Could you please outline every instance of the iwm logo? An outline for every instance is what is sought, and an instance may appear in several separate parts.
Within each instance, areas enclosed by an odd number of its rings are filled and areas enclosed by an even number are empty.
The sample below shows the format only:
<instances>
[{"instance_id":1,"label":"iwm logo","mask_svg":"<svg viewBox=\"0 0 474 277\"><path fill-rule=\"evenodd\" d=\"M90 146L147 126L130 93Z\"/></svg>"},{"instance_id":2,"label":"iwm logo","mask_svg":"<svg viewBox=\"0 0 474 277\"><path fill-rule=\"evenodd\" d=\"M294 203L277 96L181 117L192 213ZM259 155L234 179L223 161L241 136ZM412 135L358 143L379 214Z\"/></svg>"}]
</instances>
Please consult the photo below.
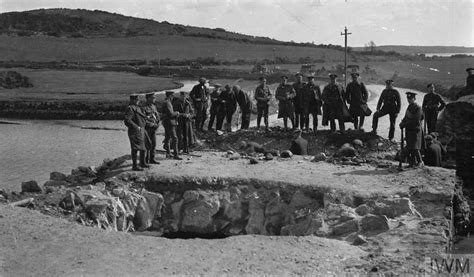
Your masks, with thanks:
<instances>
[{"instance_id":1,"label":"iwm logo","mask_svg":"<svg viewBox=\"0 0 474 277\"><path fill-rule=\"evenodd\" d=\"M425 257L425 272L429 274L447 274L455 276L470 276L470 260L474 261L474 255L465 255L445 254L434 257Z\"/></svg>"}]
</instances>

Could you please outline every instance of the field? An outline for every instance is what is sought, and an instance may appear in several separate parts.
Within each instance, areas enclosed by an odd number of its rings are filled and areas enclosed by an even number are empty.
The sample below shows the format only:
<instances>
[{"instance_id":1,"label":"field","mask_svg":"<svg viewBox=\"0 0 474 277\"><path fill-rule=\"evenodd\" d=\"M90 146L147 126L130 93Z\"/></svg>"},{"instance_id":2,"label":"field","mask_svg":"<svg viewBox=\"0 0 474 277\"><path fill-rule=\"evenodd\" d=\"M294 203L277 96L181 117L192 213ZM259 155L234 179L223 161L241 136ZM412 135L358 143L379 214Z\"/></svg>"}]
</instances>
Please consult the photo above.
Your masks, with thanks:
<instances>
[{"instance_id":1,"label":"field","mask_svg":"<svg viewBox=\"0 0 474 277\"><path fill-rule=\"evenodd\" d=\"M51 100L72 100L85 102L92 101L120 101L128 99L128 95L132 93L139 93L169 89L178 87L179 85L169 78L157 77L144 77L133 73L113 72L64 71L47 69L33 70L29 69L15 68L10 70L14 70L26 76L30 79L34 86L30 88L23 88L4 90L0 90L0 100L38 100L42 101Z\"/></svg>"},{"instance_id":2,"label":"field","mask_svg":"<svg viewBox=\"0 0 474 277\"><path fill-rule=\"evenodd\" d=\"M274 55L273 49L275 49L275 56L280 57L297 58L310 56L314 58L328 60L342 60L344 56L343 52L331 49L276 45L261 45L214 39L166 35L158 36L143 36L120 38L74 38L38 37L16 37L1 35L0 40L0 59L4 61L63 61L61 60L84 62L90 61L133 60L139 59L158 60L158 54L161 59L169 58L173 60L193 59L200 57L212 57L218 60L234 61L240 59L273 59Z\"/></svg>"}]
</instances>

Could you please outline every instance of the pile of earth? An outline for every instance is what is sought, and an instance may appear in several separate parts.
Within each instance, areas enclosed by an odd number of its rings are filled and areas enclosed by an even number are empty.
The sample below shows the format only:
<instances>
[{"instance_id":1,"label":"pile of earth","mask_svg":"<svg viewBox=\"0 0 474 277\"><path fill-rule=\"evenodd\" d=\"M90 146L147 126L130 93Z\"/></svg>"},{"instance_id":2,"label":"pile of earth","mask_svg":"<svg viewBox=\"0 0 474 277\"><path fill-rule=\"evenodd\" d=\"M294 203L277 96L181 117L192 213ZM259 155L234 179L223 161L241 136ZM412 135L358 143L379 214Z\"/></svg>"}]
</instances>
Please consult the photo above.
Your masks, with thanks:
<instances>
[{"instance_id":1,"label":"pile of earth","mask_svg":"<svg viewBox=\"0 0 474 277\"><path fill-rule=\"evenodd\" d=\"M303 132L302 137L308 141L308 153L310 156L321 157L328 162L352 165L357 165L363 163L368 163L384 167L388 167L390 163L386 161L397 160L397 155L400 148L399 143L385 139L375 134L358 130L348 130L343 133L326 130L322 130L315 132ZM291 131L286 131L279 126L275 126L268 131L259 130L255 128L228 133L222 133L210 132L199 134L205 144L197 149L209 148L224 151L229 151L237 152L246 157L261 156L256 153L246 153L241 147L241 142L255 142L261 145L267 150L277 150L281 152L289 149L294 135ZM343 153L342 149L350 147L350 150L348 154Z\"/></svg>"},{"instance_id":2,"label":"pile of earth","mask_svg":"<svg viewBox=\"0 0 474 277\"><path fill-rule=\"evenodd\" d=\"M0 72L0 87L3 88L10 89L22 87L33 87L33 85L29 79L28 77L24 76L19 73L15 71L3 71L5 72Z\"/></svg>"}]
</instances>

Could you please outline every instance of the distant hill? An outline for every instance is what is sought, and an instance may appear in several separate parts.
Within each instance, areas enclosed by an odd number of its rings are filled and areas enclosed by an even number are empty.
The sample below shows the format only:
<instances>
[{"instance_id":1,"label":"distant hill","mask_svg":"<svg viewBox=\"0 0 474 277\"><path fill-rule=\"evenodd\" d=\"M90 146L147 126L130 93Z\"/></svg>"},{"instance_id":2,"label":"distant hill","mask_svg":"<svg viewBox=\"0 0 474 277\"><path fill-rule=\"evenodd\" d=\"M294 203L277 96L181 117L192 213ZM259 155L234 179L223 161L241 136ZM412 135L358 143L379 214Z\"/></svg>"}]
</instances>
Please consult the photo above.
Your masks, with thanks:
<instances>
[{"instance_id":1,"label":"distant hill","mask_svg":"<svg viewBox=\"0 0 474 277\"><path fill-rule=\"evenodd\" d=\"M415 46L393 45L384 45L380 46L377 45L375 49L385 51L394 51L402 54L406 54L410 55L413 54L436 53L474 53L474 47L470 47L448 46ZM365 47L354 47L354 51L366 51Z\"/></svg>"}]
</instances>

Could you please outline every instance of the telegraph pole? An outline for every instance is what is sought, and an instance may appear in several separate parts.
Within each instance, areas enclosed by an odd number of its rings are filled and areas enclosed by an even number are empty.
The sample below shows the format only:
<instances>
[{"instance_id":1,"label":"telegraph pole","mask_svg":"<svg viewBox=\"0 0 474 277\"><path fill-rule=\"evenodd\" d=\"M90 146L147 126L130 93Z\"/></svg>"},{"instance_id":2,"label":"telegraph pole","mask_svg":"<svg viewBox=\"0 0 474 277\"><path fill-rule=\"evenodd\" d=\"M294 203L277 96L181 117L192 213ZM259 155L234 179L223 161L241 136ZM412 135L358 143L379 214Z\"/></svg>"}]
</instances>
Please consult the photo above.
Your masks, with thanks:
<instances>
[{"instance_id":1,"label":"telegraph pole","mask_svg":"<svg viewBox=\"0 0 474 277\"><path fill-rule=\"evenodd\" d=\"M344 86L346 86L347 78L347 36L353 33L348 33L347 27L345 27L344 31L345 32L340 34L345 36L345 45L344 52L345 56L344 63Z\"/></svg>"}]
</instances>

